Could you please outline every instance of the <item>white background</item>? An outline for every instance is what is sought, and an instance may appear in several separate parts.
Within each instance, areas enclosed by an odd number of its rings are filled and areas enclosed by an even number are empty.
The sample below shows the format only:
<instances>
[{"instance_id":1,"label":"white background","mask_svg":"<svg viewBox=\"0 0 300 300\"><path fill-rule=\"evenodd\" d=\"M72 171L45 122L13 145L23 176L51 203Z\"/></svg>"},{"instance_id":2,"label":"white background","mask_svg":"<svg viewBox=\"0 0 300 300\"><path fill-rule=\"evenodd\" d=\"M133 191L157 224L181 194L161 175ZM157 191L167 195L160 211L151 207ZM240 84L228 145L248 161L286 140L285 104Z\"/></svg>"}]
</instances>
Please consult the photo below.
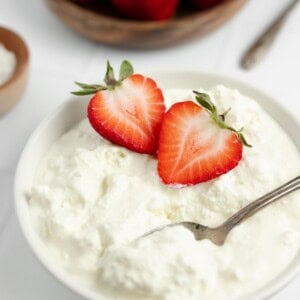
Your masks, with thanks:
<instances>
[{"instance_id":1,"label":"white background","mask_svg":"<svg viewBox=\"0 0 300 300\"><path fill-rule=\"evenodd\" d=\"M48 300L53 299L76 300L82 299L57 282L40 264L34 256L21 233L13 208L13 185L14 173L18 158L30 133L45 116L67 98L75 80L96 82L102 78L104 71L104 63L107 58L115 65L125 58L130 60L139 72L155 69L191 69L217 72L241 79L267 92L300 118L300 4L296 9L281 32L272 50L262 64L250 72L240 70L238 63L242 53L262 29L291 1L287 0L250 0L240 13L233 19L220 29L202 39L197 39L186 44L167 49L148 51L137 51L111 48L85 40L62 25L49 11L42 0L0 0L0 26L8 26L17 31L23 36L29 45L31 56L29 85L22 100L11 112L0 119L0 300ZM300 299L300 277L272 299L281 300L293 300Z\"/></svg>"}]
</instances>

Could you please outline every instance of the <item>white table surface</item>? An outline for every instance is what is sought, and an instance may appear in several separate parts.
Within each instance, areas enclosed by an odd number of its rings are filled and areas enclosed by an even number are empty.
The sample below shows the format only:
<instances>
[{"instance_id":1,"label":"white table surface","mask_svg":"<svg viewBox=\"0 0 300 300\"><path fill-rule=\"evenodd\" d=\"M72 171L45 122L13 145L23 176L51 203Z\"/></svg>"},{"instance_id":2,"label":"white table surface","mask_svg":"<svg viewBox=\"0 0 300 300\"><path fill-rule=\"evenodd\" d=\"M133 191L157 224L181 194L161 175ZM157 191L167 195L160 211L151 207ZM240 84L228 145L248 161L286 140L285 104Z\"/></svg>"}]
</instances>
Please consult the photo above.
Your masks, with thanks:
<instances>
[{"instance_id":1,"label":"white table surface","mask_svg":"<svg viewBox=\"0 0 300 300\"><path fill-rule=\"evenodd\" d=\"M13 207L13 184L15 168L22 149L29 135L41 120L61 102L66 100L75 80L95 81L103 77L105 59L109 58L114 65L119 64L124 58L129 59L140 72L155 69L191 69L217 72L241 79L269 93L300 118L300 89L299 85L300 55L300 6L294 11L265 61L251 72L242 71L238 65L241 54L262 29L291 1L287 0L250 0L243 10L233 19L220 29L202 39L197 39L186 44L167 49L148 51L136 51L112 48L87 41L74 33L59 22L48 10L42 0L0 0L0 25L13 28L25 38L30 48L31 56L30 77L28 87L22 100L11 112L0 119L0 287L0 300L48 300L53 299L76 300L82 299L56 281L38 262L21 233ZM300 279L299 277L272 299L279 300L293 300L300 299Z\"/></svg>"}]
</instances>

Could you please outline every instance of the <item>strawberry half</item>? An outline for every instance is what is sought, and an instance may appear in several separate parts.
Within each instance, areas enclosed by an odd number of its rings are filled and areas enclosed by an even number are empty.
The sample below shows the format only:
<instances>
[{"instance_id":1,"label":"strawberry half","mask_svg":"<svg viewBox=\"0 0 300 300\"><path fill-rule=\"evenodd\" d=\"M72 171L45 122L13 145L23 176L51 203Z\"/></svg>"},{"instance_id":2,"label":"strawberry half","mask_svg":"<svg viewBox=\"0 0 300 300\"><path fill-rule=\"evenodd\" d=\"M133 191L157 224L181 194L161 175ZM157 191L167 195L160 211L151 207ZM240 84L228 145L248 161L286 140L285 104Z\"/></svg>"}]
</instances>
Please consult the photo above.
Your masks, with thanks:
<instances>
[{"instance_id":1,"label":"strawberry half","mask_svg":"<svg viewBox=\"0 0 300 300\"><path fill-rule=\"evenodd\" d=\"M196 92L196 99L200 106L192 101L179 102L173 105L167 112L164 117L162 124L159 141L158 158L158 173L164 183L169 185L178 186L192 185L215 178L229 171L237 166L242 157L242 151L243 145L250 146L245 139L241 131L237 131L225 124L224 119L225 115L218 115L215 107L207 94Z\"/></svg>"},{"instance_id":2,"label":"strawberry half","mask_svg":"<svg viewBox=\"0 0 300 300\"><path fill-rule=\"evenodd\" d=\"M93 128L103 137L115 144L123 146L138 153L155 154L158 146L158 138L162 120L165 110L164 100L162 92L157 86L155 82L151 79L139 74L133 74L133 69L129 61L125 61L121 64L119 81L115 79L113 70L108 61L106 75L104 80L107 85L95 85L75 83L83 89L72 94L79 95L95 94L88 104L88 118Z\"/></svg>"}]
</instances>

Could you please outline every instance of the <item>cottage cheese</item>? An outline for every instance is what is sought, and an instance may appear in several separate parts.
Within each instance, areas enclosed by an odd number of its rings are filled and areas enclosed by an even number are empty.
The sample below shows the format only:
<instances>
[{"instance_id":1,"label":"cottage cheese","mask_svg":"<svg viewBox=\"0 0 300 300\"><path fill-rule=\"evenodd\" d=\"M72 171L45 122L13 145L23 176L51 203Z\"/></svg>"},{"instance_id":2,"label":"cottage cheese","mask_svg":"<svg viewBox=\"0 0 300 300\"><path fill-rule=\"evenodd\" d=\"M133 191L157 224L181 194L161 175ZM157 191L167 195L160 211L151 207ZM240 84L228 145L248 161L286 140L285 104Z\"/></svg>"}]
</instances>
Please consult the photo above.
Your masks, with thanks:
<instances>
[{"instance_id":1,"label":"cottage cheese","mask_svg":"<svg viewBox=\"0 0 300 300\"><path fill-rule=\"evenodd\" d=\"M12 76L14 72L16 65L16 58L14 53L6 49L3 44L0 44L0 86L9 80Z\"/></svg>"},{"instance_id":2,"label":"cottage cheese","mask_svg":"<svg viewBox=\"0 0 300 300\"><path fill-rule=\"evenodd\" d=\"M85 119L64 135L53 145L39 167L29 201L34 226L49 254L64 271L84 285L109 299L231 299L245 295L264 285L281 272L294 258L300 247L300 207L299 194L295 193L263 210L236 227L229 235L224 246L218 247L207 240L195 241L191 232L181 226L169 228L134 242L140 235L160 225L181 221L194 221L210 226L216 226L247 204L263 194L284 183L300 173L300 163L299 154L292 142L277 124L252 100L224 86L217 86L209 93L221 112L231 107L226 121L235 128L244 127L244 133L253 148L244 148L243 158L237 168L214 180L181 189L170 188L161 183L156 171L156 161L152 156L138 154L112 144L99 136ZM192 99L192 92L185 90L169 90L164 93L167 105L183 99Z\"/></svg>"}]
</instances>

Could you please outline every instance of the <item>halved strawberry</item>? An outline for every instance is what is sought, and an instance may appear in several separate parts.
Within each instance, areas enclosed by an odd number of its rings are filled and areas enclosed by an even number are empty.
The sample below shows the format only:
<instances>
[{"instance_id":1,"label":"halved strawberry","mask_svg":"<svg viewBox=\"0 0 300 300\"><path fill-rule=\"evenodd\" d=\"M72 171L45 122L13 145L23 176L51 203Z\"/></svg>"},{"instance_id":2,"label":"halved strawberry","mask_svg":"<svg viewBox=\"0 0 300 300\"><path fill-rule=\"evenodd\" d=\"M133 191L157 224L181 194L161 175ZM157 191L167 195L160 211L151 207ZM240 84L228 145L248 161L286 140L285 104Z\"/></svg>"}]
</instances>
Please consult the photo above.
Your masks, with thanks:
<instances>
[{"instance_id":1,"label":"halved strawberry","mask_svg":"<svg viewBox=\"0 0 300 300\"><path fill-rule=\"evenodd\" d=\"M91 124L96 131L105 138L113 143L123 146L129 149L140 153L155 154L158 146L158 138L161 124L165 109L164 101L162 92L157 86L155 82L151 79L139 74L133 74L133 68L129 62L125 61L121 64L119 81L115 79L112 67L107 62L107 72L104 80L107 86L99 85L92 85L79 83L75 83L83 89L72 94L79 95L95 94L88 106L88 117Z\"/></svg>"},{"instance_id":2,"label":"halved strawberry","mask_svg":"<svg viewBox=\"0 0 300 300\"><path fill-rule=\"evenodd\" d=\"M241 131L237 131L230 127L224 123L224 115L219 116L215 107L210 100L207 94L197 92L196 100L201 106L192 101L185 101L174 104L167 112L164 117L162 124L159 141L158 158L158 173L164 183L169 185L180 186L192 185L215 178L227 172L236 167L242 157L242 151L243 145L250 146L246 141Z\"/></svg>"}]
</instances>

